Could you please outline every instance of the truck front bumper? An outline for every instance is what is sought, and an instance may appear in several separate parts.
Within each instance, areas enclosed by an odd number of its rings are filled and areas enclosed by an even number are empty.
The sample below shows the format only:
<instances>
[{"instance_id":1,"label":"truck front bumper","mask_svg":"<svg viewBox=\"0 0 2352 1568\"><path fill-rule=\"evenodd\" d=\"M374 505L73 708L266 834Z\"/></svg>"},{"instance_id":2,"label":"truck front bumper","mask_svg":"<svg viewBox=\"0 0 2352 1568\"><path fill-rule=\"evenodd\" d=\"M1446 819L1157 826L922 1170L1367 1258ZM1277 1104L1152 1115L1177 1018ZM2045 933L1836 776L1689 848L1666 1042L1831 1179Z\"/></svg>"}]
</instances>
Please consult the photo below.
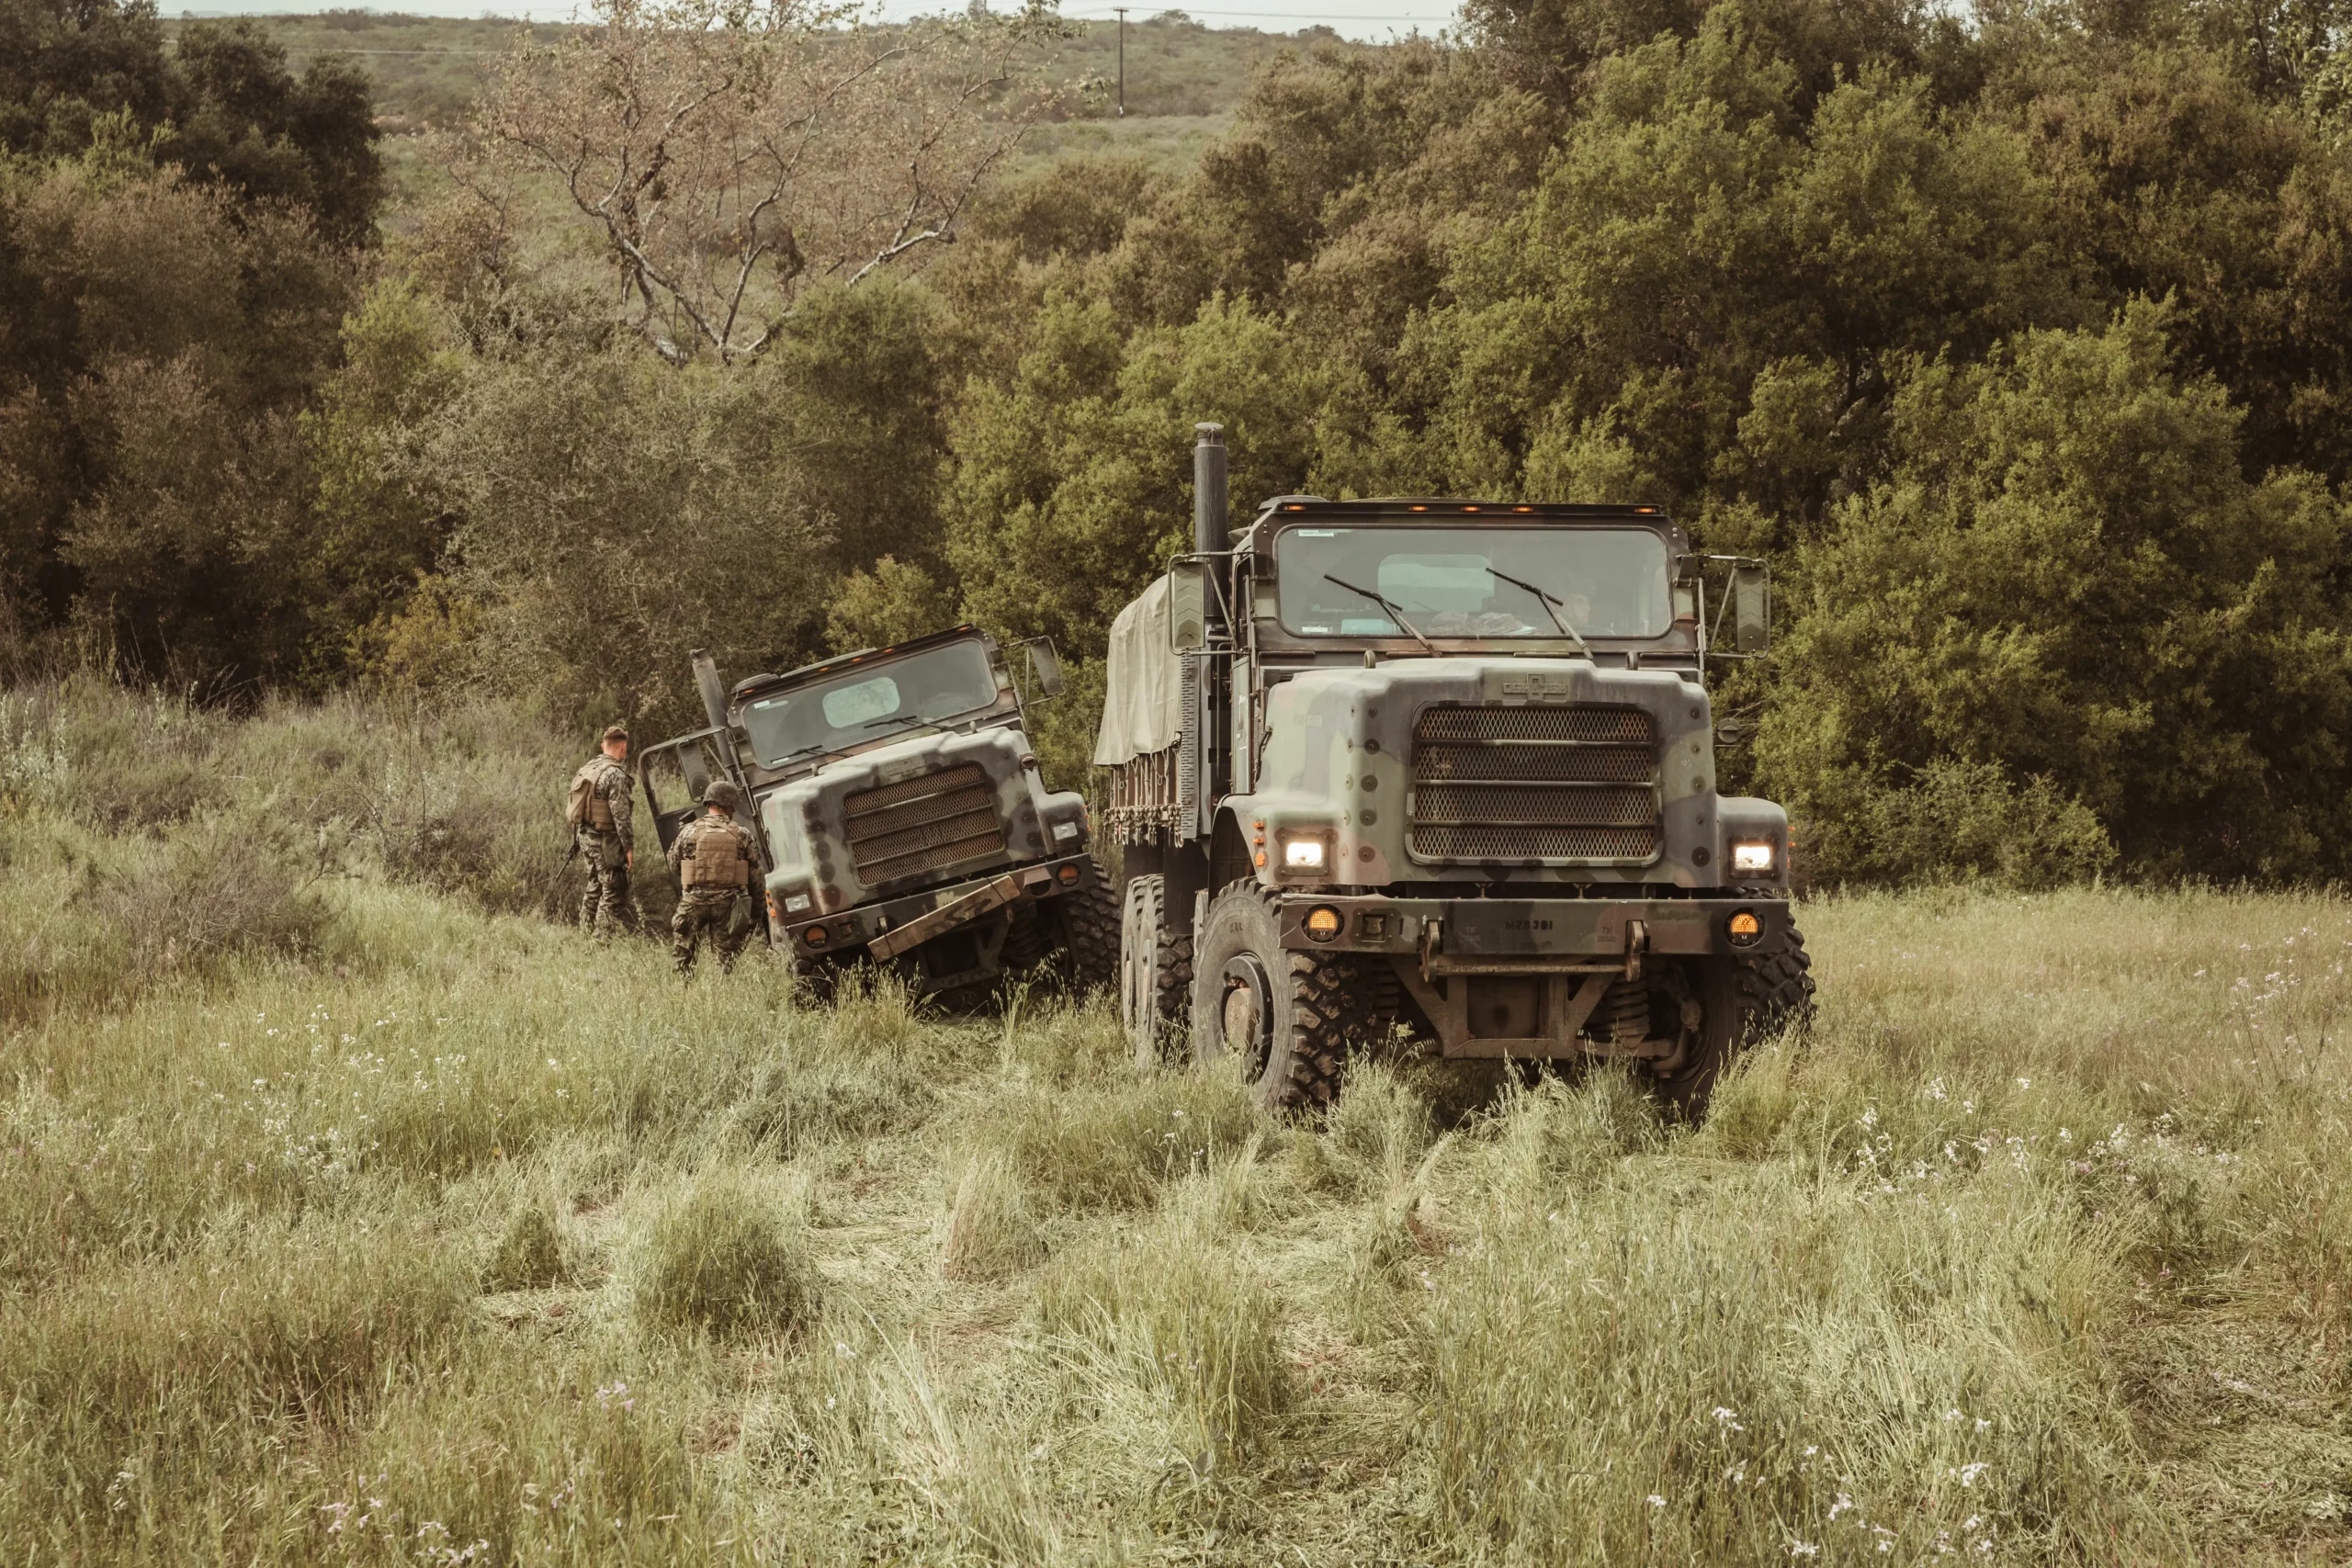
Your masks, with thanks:
<instances>
[{"instance_id":1,"label":"truck front bumper","mask_svg":"<svg viewBox=\"0 0 2352 1568\"><path fill-rule=\"evenodd\" d=\"M1427 962L1431 973L1575 973L1623 969L1629 953L1691 956L1731 953L1770 944L1788 931L1791 907L1782 899L1715 897L1681 899L1507 898L1426 899L1365 896L1329 897L1287 892L1282 901L1283 944L1287 948L1388 953ZM1339 928L1328 938L1308 928L1308 919L1317 909L1336 912ZM1735 935L1735 920L1744 915L1755 920L1755 933Z\"/></svg>"},{"instance_id":2,"label":"truck front bumper","mask_svg":"<svg viewBox=\"0 0 2352 1568\"><path fill-rule=\"evenodd\" d=\"M1403 898L1372 896L1326 897L1285 893L1280 908L1283 948L1385 956L1450 1055L1523 1057L1614 1055L1645 1058L1660 1067L1679 1063L1691 1042L1681 1033L1611 1044L1584 1037L1582 1032L1612 983L1641 980L1652 960L1731 955L1783 942L1792 923L1791 905L1777 898L1607 899Z\"/></svg>"},{"instance_id":3,"label":"truck front bumper","mask_svg":"<svg viewBox=\"0 0 2352 1568\"><path fill-rule=\"evenodd\" d=\"M1012 897L974 911L974 918L980 918L1015 900L1052 898L1092 886L1102 875L1088 852L1081 853L1011 867L1001 867L955 884L865 905L839 913L791 920L778 925L776 945L805 958L857 958L877 939L974 897L1010 877L1019 888ZM957 921L935 934L964 929L970 921ZM962 983L963 976L944 983Z\"/></svg>"}]
</instances>

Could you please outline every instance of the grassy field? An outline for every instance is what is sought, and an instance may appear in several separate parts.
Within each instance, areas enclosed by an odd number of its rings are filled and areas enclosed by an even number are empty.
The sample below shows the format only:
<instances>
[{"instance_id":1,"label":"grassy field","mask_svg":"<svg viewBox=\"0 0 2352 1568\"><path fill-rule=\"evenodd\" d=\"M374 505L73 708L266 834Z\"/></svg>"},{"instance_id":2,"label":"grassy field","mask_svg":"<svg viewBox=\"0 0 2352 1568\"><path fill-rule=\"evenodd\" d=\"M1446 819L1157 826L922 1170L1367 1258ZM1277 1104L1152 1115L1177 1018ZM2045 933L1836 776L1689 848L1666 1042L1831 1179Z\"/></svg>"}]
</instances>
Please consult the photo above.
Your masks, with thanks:
<instances>
[{"instance_id":1,"label":"grassy field","mask_svg":"<svg viewBox=\"0 0 2352 1568\"><path fill-rule=\"evenodd\" d=\"M1057 120L1092 122L1094 139L1108 141L1120 152L1157 152L1171 140L1166 121L1216 122L1234 109L1253 69L1278 51L1324 42L1356 50L1374 46L1343 44L1326 28L1288 35L1249 28L1216 28L1138 16L1126 30L1126 121L1107 118L1118 70L1118 37L1114 22L1075 21L1074 34L1054 51L1046 80L1069 90ZM456 127L469 111L489 65L526 30L542 43L562 37L571 25L487 17L463 19L368 11L340 10L257 17L288 52L289 65L298 72L324 53L345 53L372 75L386 129L398 132ZM1080 91L1090 81L1103 84L1091 94ZM167 33L181 24L176 17L164 23Z\"/></svg>"},{"instance_id":2,"label":"grassy field","mask_svg":"<svg viewBox=\"0 0 2352 1568\"><path fill-rule=\"evenodd\" d=\"M1425 1062L1364 1065L1326 1125L1271 1122L1219 1078L1134 1074L1105 1010L1036 995L987 1019L937 1019L888 991L813 1008L766 962L680 984L650 942L597 946L539 919L555 871L536 858L567 750L519 720L277 708L242 724L52 689L0 710L0 1559L12 1562L2342 1562L2352 1549L2352 1080L2340 1043L2352 906L2320 895L1937 892L1816 900L1804 910L1823 990L1816 1030L1753 1055L1701 1126L1667 1125L1623 1077L1539 1084Z\"/></svg>"}]
</instances>

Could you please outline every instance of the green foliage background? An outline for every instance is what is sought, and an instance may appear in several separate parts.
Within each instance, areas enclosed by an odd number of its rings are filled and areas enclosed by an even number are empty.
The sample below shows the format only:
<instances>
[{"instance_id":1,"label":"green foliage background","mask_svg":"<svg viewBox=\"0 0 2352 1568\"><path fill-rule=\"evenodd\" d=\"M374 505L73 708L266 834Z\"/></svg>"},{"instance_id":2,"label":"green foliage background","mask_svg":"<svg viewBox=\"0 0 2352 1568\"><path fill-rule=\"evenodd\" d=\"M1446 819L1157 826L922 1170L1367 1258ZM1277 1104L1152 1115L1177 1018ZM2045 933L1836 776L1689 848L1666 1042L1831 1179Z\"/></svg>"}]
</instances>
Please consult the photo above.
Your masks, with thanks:
<instances>
[{"instance_id":1,"label":"green foliage background","mask_svg":"<svg viewBox=\"0 0 2352 1568\"><path fill-rule=\"evenodd\" d=\"M1711 547L1771 556L1785 624L1772 661L1728 677L1718 702L1753 721L1725 775L1792 805L1804 865L1817 879L2339 878L2347 869L2352 671L2343 485L2352 471L2352 169L2341 17L2326 5L1984 5L1965 15L1880 0L1477 0L1457 38L1372 50L1309 39L1265 55L1197 163L1101 152L1033 159L999 181L924 267L813 296L757 363L662 365L616 328L605 262L526 189L500 203L427 179L383 220L373 139L309 109L357 78L323 56L295 76L258 29L185 24L171 53L143 11L15 9L0 30L12 162L0 184L1 650L20 673L76 660L214 695L367 682L424 694L485 689L570 727L691 717L684 649L707 645L738 675L966 615L1009 634L1052 634L1085 680L1111 618L1184 537L1191 424L1227 426L1238 496L1431 492L1664 504ZM1101 105L1090 33L1057 65L1058 143ZM1082 777L1086 724L1053 725L1057 772ZM58 89L55 60L133 61Z\"/></svg>"}]
</instances>

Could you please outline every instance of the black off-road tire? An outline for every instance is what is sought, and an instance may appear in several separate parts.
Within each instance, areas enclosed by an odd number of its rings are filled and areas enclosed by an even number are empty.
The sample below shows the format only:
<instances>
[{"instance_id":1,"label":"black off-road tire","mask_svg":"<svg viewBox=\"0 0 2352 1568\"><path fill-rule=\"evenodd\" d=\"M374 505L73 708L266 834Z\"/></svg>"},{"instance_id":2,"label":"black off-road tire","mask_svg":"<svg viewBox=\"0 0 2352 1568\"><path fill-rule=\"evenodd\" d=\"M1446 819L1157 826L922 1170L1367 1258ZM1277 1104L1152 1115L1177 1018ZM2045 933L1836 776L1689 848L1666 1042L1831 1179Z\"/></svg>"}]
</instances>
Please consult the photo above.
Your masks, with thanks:
<instances>
[{"instance_id":1,"label":"black off-road tire","mask_svg":"<svg viewBox=\"0 0 2352 1568\"><path fill-rule=\"evenodd\" d=\"M824 960L796 955L790 959L797 986L810 1000L820 1005L829 1005L834 1000L842 965Z\"/></svg>"},{"instance_id":2,"label":"black off-road tire","mask_svg":"<svg viewBox=\"0 0 2352 1568\"><path fill-rule=\"evenodd\" d=\"M1147 1070L1165 1064L1170 1041L1190 1026L1193 942L1188 919L1172 925L1165 900L1165 877L1157 873L1131 877L1120 900L1119 989L1122 1024L1129 1039L1137 1068Z\"/></svg>"},{"instance_id":3,"label":"black off-road tire","mask_svg":"<svg viewBox=\"0 0 2352 1568\"><path fill-rule=\"evenodd\" d=\"M1693 967L1704 1019L1699 1041L1685 1062L1659 1078L1660 1095L1690 1120L1702 1116L1715 1083L1742 1049L1792 1027L1807 1028L1813 1021L1815 987L1802 935L1792 921L1785 932L1747 952L1699 962Z\"/></svg>"},{"instance_id":4,"label":"black off-road tire","mask_svg":"<svg viewBox=\"0 0 2352 1568\"><path fill-rule=\"evenodd\" d=\"M1121 983L1121 914L1118 892L1098 877L1094 882L1057 898L1063 939L1062 966L1074 995L1083 998L1102 989L1115 989Z\"/></svg>"},{"instance_id":5,"label":"black off-road tire","mask_svg":"<svg viewBox=\"0 0 2352 1568\"><path fill-rule=\"evenodd\" d=\"M1246 1079L1261 1105L1278 1111L1319 1111L1336 1100L1350 1057L1377 1037L1385 1024L1376 1010L1374 988L1355 955L1289 951L1280 946L1279 895L1247 879L1230 885L1213 899L1196 945L1192 1013L1195 1061L1204 1067L1228 1071L1238 1055ZM1256 1025L1252 1039L1227 1041L1228 1023L1236 1020ZM1267 1015L1257 1015L1254 988L1262 976ZM1237 1008L1230 998L1240 990L1253 991L1251 1003Z\"/></svg>"}]
</instances>

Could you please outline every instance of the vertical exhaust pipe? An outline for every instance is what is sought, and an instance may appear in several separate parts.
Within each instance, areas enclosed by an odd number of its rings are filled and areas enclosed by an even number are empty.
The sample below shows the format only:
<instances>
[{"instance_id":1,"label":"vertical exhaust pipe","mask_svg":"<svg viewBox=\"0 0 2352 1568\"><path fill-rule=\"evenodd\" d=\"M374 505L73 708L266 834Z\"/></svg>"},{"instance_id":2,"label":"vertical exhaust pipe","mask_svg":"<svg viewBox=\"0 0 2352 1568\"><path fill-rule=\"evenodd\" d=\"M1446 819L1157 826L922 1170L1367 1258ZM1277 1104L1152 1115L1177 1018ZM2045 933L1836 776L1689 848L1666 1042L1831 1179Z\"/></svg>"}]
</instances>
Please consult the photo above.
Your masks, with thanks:
<instances>
[{"instance_id":1,"label":"vertical exhaust pipe","mask_svg":"<svg viewBox=\"0 0 2352 1568\"><path fill-rule=\"evenodd\" d=\"M723 729L728 726L725 689L711 656L704 649L694 649L690 656L695 680L706 709L710 728Z\"/></svg>"},{"instance_id":2,"label":"vertical exhaust pipe","mask_svg":"<svg viewBox=\"0 0 2352 1568\"><path fill-rule=\"evenodd\" d=\"M1221 425L1214 423L1196 423L1195 469L1194 550L1206 556L1230 551L1227 468L1227 456ZM1215 586L1219 575L1213 570L1208 574L1212 586L1204 607L1205 618L1211 625L1223 626L1221 590Z\"/></svg>"},{"instance_id":3,"label":"vertical exhaust pipe","mask_svg":"<svg viewBox=\"0 0 2352 1568\"><path fill-rule=\"evenodd\" d=\"M1212 423L1196 423L1195 472L1195 550L1203 554L1229 551L1227 457L1221 425Z\"/></svg>"}]
</instances>

